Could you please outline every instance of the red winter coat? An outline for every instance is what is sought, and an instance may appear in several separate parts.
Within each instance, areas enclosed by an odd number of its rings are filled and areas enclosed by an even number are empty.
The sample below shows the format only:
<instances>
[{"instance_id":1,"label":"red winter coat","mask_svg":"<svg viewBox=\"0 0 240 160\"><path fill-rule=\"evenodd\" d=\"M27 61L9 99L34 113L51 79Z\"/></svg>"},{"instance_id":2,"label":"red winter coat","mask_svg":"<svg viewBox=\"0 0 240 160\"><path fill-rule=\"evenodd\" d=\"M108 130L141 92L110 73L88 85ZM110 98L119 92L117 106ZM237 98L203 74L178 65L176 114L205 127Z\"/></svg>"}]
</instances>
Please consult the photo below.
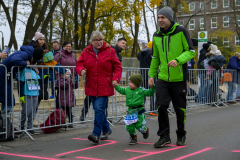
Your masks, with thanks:
<instances>
[{"instance_id":1,"label":"red winter coat","mask_svg":"<svg viewBox=\"0 0 240 160\"><path fill-rule=\"evenodd\" d=\"M86 70L85 89L85 95L98 97L101 96L110 96L114 95L114 88L112 85L112 81L115 80L119 83L122 73L122 69L121 64L118 58L114 49L109 45L104 42L103 46L100 49L97 55L94 52L92 44L84 49L79 58L77 62L76 69L76 70L81 76L81 72L84 68Z\"/></svg>"}]
</instances>

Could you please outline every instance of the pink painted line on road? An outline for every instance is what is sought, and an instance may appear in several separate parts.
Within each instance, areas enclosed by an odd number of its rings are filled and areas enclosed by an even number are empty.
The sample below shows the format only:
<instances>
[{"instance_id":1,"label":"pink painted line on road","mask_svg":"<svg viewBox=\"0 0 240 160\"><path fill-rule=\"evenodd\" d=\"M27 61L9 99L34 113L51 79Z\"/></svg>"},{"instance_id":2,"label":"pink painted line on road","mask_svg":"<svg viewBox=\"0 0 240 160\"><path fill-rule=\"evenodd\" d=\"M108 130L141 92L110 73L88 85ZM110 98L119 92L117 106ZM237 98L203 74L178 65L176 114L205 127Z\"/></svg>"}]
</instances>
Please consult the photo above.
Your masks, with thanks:
<instances>
[{"instance_id":1,"label":"pink painted line on road","mask_svg":"<svg viewBox=\"0 0 240 160\"><path fill-rule=\"evenodd\" d=\"M194 155L202 153L209 150L214 149L212 148L208 148L201 150L187 155L186 155L179 158L173 160L181 160L185 158L187 158Z\"/></svg>"},{"instance_id":2,"label":"pink painted line on road","mask_svg":"<svg viewBox=\"0 0 240 160\"><path fill-rule=\"evenodd\" d=\"M10 153L0 152L0 154L12 156L22 157L27 158L41 159L48 160L60 160L58 159L44 157L35 156L27 155L14 154Z\"/></svg>"},{"instance_id":3,"label":"pink painted line on road","mask_svg":"<svg viewBox=\"0 0 240 160\"><path fill-rule=\"evenodd\" d=\"M99 159L86 157L74 157L77 158L90 160L105 160L103 159Z\"/></svg>"},{"instance_id":4,"label":"pink painted line on road","mask_svg":"<svg viewBox=\"0 0 240 160\"><path fill-rule=\"evenodd\" d=\"M150 143L140 142L136 142L139 144L145 144L154 145L154 143ZM176 145L167 144L164 146L172 146L176 147Z\"/></svg>"},{"instance_id":5,"label":"pink painted line on road","mask_svg":"<svg viewBox=\"0 0 240 160\"><path fill-rule=\"evenodd\" d=\"M178 149L185 147L186 146L179 146L171 149L168 149L160 151L154 152L141 151L131 150L125 150L123 151L134 152L143 153L147 153L147 154L140 156L134 157L127 160L133 160L145 157L150 156L156 154L158 154L170 151Z\"/></svg>"},{"instance_id":6,"label":"pink painted line on road","mask_svg":"<svg viewBox=\"0 0 240 160\"><path fill-rule=\"evenodd\" d=\"M71 139L80 140L87 140L89 139L79 138L73 138Z\"/></svg>"},{"instance_id":7,"label":"pink painted line on road","mask_svg":"<svg viewBox=\"0 0 240 160\"><path fill-rule=\"evenodd\" d=\"M60 156L73 153L76 152L84 151L87 150L101 147L113 144L117 142L118 141L107 140L103 140L106 141L110 142L110 143L99 145L98 145L91 147L81 149L67 152L55 155L56 156Z\"/></svg>"},{"instance_id":8,"label":"pink painted line on road","mask_svg":"<svg viewBox=\"0 0 240 160\"><path fill-rule=\"evenodd\" d=\"M231 152L240 152L240 150L234 150Z\"/></svg>"}]
</instances>

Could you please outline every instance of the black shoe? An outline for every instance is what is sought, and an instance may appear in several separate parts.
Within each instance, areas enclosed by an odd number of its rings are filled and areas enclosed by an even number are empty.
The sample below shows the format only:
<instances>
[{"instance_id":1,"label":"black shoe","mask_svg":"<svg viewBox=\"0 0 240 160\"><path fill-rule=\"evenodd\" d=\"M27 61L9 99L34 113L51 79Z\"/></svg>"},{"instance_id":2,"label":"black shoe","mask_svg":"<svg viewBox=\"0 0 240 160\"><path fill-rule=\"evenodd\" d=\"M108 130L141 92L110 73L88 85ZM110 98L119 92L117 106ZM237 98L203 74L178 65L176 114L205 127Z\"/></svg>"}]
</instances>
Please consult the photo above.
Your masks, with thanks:
<instances>
[{"instance_id":1,"label":"black shoe","mask_svg":"<svg viewBox=\"0 0 240 160\"><path fill-rule=\"evenodd\" d=\"M112 132L111 128L109 131L109 132L106 133L101 136L100 140L108 140L108 134L109 136Z\"/></svg>"},{"instance_id":2,"label":"black shoe","mask_svg":"<svg viewBox=\"0 0 240 160\"><path fill-rule=\"evenodd\" d=\"M137 136L138 135L134 134L135 135L131 134L130 137L129 145L133 145L137 144Z\"/></svg>"},{"instance_id":3,"label":"black shoe","mask_svg":"<svg viewBox=\"0 0 240 160\"><path fill-rule=\"evenodd\" d=\"M165 136L161 136L159 140L157 140L159 141L155 143L154 146L156 148L161 148L165 146L166 144L170 144L171 142L170 136L168 135L163 135Z\"/></svg>"},{"instance_id":4,"label":"black shoe","mask_svg":"<svg viewBox=\"0 0 240 160\"><path fill-rule=\"evenodd\" d=\"M185 146L186 142L186 136L184 135L179 135L178 134L177 139L176 145L179 146Z\"/></svg>"},{"instance_id":5,"label":"black shoe","mask_svg":"<svg viewBox=\"0 0 240 160\"><path fill-rule=\"evenodd\" d=\"M99 138L95 135L89 135L88 138L89 140L95 142L93 143L98 143L99 142Z\"/></svg>"},{"instance_id":6,"label":"black shoe","mask_svg":"<svg viewBox=\"0 0 240 160\"><path fill-rule=\"evenodd\" d=\"M63 128L67 128L67 125L63 125L62 129Z\"/></svg>"},{"instance_id":7,"label":"black shoe","mask_svg":"<svg viewBox=\"0 0 240 160\"><path fill-rule=\"evenodd\" d=\"M68 128L74 128L73 125L74 124L70 124L69 123Z\"/></svg>"},{"instance_id":8,"label":"black shoe","mask_svg":"<svg viewBox=\"0 0 240 160\"><path fill-rule=\"evenodd\" d=\"M148 138L149 134L149 128L147 128L145 133L143 133L143 138L146 139Z\"/></svg>"},{"instance_id":9,"label":"black shoe","mask_svg":"<svg viewBox=\"0 0 240 160\"><path fill-rule=\"evenodd\" d=\"M80 116L80 121L84 121L85 119L83 115Z\"/></svg>"}]
</instances>

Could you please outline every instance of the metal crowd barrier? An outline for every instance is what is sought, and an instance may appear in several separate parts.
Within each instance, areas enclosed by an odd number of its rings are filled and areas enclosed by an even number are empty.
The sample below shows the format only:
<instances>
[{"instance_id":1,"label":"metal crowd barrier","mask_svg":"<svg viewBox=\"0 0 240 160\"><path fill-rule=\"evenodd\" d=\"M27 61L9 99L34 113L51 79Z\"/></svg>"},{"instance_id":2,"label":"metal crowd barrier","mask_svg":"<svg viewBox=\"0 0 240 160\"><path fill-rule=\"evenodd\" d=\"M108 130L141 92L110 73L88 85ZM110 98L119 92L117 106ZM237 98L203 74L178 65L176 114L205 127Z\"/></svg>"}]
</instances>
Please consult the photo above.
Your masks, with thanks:
<instances>
[{"instance_id":1,"label":"metal crowd barrier","mask_svg":"<svg viewBox=\"0 0 240 160\"><path fill-rule=\"evenodd\" d=\"M19 96L20 88L13 85L15 82L19 87L22 83L29 84L26 79L21 79L20 75L29 76L29 75L16 66L11 68L11 76L12 92L15 96L16 104L12 103L12 120L14 125L12 125L13 135L19 132L23 134L26 134L33 139L30 133L31 130L47 129L48 128L62 126L66 126L94 120L94 113L92 105L85 95L84 91L85 77L79 77L77 74L78 79L74 76L76 72L74 66L62 66L58 67L52 66L27 66L31 70L38 71L40 76L50 72L54 81L51 81L51 78L46 78L44 81L40 79L35 87L40 86L42 91L36 89L38 93L42 92L42 96L47 98L44 100L39 101L39 97L35 98L31 89L30 101L25 102L28 107L31 102L30 106L37 101L39 109L31 108L30 117L26 115L24 119L22 116L22 112L27 112L27 107L23 111ZM193 109L202 105L209 104L218 107L222 104L225 106L228 101L227 97L229 82L236 82L232 80L238 80L238 76L236 70L223 70L223 72L214 70L201 70L191 69L188 71L187 92L186 96L187 100L187 109ZM76 105L72 109L72 114L68 115L74 120L69 122L69 118L64 119L65 124L60 120L68 114L65 111L65 116L59 115L60 121L57 118L56 112L53 111L57 108L67 111L70 108L66 105L59 107L59 103L66 100L70 103L71 95L66 93L71 84L63 83L62 88L63 92L57 91L55 89L56 85L60 86L60 80L57 84L55 81L59 79L60 76L65 76L59 74L61 69L72 69L72 77L73 83L77 82L76 89L74 85L74 93ZM126 114L127 109L126 102L126 97L115 91L115 95L110 97L108 102L107 115L110 125L113 122L119 122ZM123 67L122 76L119 86L126 87L128 86L129 77L134 74L140 73L143 77L143 83L141 87L148 88L148 68L133 68ZM155 104L156 96L155 94L151 97L146 97L145 104L145 108L147 112L157 111L157 107ZM51 126L45 125L44 123L47 119L51 121L51 117L49 116L52 112L54 113L54 121L52 121ZM30 128L27 128L27 120L29 117L32 122ZM171 103L168 112L173 115L174 110ZM53 85L53 91L54 98L50 99L52 88ZM21 120L26 119L25 124L21 126ZM32 87L34 86L25 85L25 91L28 87ZM67 79L63 78L63 82L67 81ZM0 134L6 134L6 132L0 132ZM238 81L233 85L239 84ZM7 75L4 80L7 81ZM6 88L6 96L7 94L7 86ZM14 130L14 128L18 128L18 130ZM88 110L88 113L83 110ZM158 81L156 77L155 82ZM80 119L82 115L83 119Z\"/></svg>"}]
</instances>

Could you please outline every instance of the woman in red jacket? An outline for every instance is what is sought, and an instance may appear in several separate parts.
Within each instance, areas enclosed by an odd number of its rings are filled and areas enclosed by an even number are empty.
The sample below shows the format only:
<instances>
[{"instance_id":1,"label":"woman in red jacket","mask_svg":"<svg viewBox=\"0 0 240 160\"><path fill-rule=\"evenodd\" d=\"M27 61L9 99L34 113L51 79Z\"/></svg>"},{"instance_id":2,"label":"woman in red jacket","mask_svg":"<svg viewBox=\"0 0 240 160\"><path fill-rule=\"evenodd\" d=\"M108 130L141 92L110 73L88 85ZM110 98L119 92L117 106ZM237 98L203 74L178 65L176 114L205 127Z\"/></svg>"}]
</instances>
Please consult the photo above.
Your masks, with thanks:
<instances>
[{"instance_id":1,"label":"woman in red jacket","mask_svg":"<svg viewBox=\"0 0 240 160\"><path fill-rule=\"evenodd\" d=\"M95 113L94 123L94 127L92 135L89 135L88 138L89 140L95 142L93 143L98 143L100 135L103 130L103 135L107 140L107 136L112 132L107 121L105 113L106 104L109 96L114 95L114 88L112 84L113 83L119 82L121 78L122 70L121 64L118 58L114 49L112 49L110 45L103 41L103 37L101 33L97 31L94 31L91 36L90 40L91 44L83 50L77 62L76 67L76 71L82 76L86 73L85 86L85 95L90 96L93 106Z\"/></svg>"}]
</instances>

